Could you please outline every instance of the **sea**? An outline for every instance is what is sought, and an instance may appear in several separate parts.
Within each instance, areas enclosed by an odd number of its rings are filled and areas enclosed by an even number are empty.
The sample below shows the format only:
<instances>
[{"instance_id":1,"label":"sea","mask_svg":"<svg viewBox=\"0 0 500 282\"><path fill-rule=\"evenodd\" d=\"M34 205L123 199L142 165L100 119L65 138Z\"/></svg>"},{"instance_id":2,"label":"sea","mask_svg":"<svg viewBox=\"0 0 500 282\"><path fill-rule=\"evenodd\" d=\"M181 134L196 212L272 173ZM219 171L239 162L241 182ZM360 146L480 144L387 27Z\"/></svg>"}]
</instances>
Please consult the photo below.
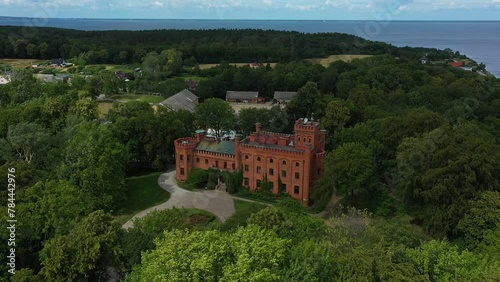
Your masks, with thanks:
<instances>
[{"instance_id":1,"label":"sea","mask_svg":"<svg viewBox=\"0 0 500 282\"><path fill-rule=\"evenodd\" d=\"M303 20L299 21L293 20L168 20L146 19L83 19L55 18L43 19L4 17L0 17L0 25L47 27L53 27L84 30L142 30L175 29L256 29L294 31L309 33L334 32L351 34L375 41L380 41L392 44L399 47L407 46L416 47L425 47L443 49L448 48L466 55L477 62L486 64L487 70L500 79L500 21L339 21Z\"/></svg>"}]
</instances>

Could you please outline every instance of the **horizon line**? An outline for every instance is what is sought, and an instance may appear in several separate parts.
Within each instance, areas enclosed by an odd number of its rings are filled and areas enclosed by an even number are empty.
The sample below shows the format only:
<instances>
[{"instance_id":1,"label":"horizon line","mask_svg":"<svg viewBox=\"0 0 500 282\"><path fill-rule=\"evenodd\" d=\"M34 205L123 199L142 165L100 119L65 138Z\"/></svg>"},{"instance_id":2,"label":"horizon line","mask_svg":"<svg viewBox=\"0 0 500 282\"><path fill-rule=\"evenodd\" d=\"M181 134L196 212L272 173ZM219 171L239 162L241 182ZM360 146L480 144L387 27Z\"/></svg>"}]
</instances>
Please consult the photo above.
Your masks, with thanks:
<instances>
[{"instance_id":1,"label":"horizon line","mask_svg":"<svg viewBox=\"0 0 500 282\"><path fill-rule=\"evenodd\" d=\"M191 20L196 21L307 21L330 22L373 22L371 21L380 22L500 22L500 20L434 20L431 19L427 20L410 19L406 20L385 20L363 19L340 19L336 20L328 19L235 19L230 18L224 19L213 19L207 18L203 19L199 18L104 18L106 17L100 18L84 17L80 18L70 17L50 17L46 19L74 20L166 20L181 21L185 20L187 21ZM0 14L0 19L4 18L25 19L38 19L42 17L9 16L1 16Z\"/></svg>"}]
</instances>

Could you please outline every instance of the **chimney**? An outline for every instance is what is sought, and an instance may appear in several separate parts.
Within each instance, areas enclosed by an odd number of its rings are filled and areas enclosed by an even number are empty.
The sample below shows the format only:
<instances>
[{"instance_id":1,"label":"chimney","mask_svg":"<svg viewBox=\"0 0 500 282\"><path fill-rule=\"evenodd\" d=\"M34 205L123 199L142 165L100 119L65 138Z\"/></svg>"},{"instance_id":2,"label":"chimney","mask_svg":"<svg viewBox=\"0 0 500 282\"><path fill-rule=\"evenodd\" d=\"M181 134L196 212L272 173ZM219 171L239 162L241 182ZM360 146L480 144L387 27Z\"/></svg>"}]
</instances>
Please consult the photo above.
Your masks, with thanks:
<instances>
[{"instance_id":1,"label":"chimney","mask_svg":"<svg viewBox=\"0 0 500 282\"><path fill-rule=\"evenodd\" d=\"M197 130L196 133L197 142L199 143L200 142L204 139L206 132L205 134L205 130L199 129L201 130Z\"/></svg>"},{"instance_id":2,"label":"chimney","mask_svg":"<svg viewBox=\"0 0 500 282\"><path fill-rule=\"evenodd\" d=\"M254 125L256 126L256 131L257 133L261 132L262 126L262 124L258 122Z\"/></svg>"}]
</instances>

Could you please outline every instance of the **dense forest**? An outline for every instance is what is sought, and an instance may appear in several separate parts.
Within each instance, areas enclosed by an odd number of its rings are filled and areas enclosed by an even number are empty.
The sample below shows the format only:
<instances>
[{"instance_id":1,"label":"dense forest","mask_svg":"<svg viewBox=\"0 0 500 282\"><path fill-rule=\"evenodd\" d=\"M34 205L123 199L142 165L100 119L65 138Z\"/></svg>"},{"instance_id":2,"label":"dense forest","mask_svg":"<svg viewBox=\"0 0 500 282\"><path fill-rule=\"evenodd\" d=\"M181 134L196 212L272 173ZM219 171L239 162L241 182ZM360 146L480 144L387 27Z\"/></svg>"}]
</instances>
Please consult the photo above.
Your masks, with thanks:
<instances>
[{"instance_id":1,"label":"dense forest","mask_svg":"<svg viewBox=\"0 0 500 282\"><path fill-rule=\"evenodd\" d=\"M0 27L0 58L30 58L34 59L71 58L79 58L78 62L84 62L88 64L105 63L125 64L130 63L140 63L146 54L153 51L159 53L165 49L174 48L183 53L183 58L190 64L202 63L239 62L286 62L292 60L321 57L337 54L391 54L395 56L423 56L403 48L398 48L385 43L368 41L352 35L335 33L326 33L308 34L296 32L252 30L162 30L140 31L85 31L50 28L7 27ZM430 60L441 56L440 51L433 49L426 49Z\"/></svg>"},{"instance_id":2,"label":"dense forest","mask_svg":"<svg viewBox=\"0 0 500 282\"><path fill-rule=\"evenodd\" d=\"M439 60L459 55L452 52L419 48L398 48L381 43L365 42L349 35L329 34L307 34L253 30L108 32L88 32L53 29L41 29L19 46L48 44L52 53L30 54L39 59L65 55L66 49L79 48L70 57L80 57L104 47L109 55L100 62L135 63L143 72L127 84L103 66L75 66L92 77L73 76L72 82L44 83L36 79L30 69L16 70L11 83L0 86L0 174L4 180L14 173L16 184L16 275L9 275L6 255L0 268L3 281L102 281L114 275L125 281L498 281L500 272L500 80L440 64L422 64L421 56L432 54ZM174 160L173 140L191 135L198 127L214 127L204 113L212 108L223 108L220 126L247 135L253 130L255 122L261 122L264 130L291 133L294 121L302 117L315 117L328 132L325 174L313 189L313 205L306 209L284 195L274 198L265 190L257 192L259 199L271 199L271 206L256 204L241 208L225 222L195 220L188 210L177 209L155 212L135 222L134 227L124 230L116 220L126 201L127 178L144 172L165 171ZM199 83L195 92L204 102L195 112L155 110L146 102L115 103L106 115L100 115L96 96L103 93L121 96L128 92L161 92L165 97L185 88L187 77L195 77ZM258 91L269 99L275 90L299 91L285 108L244 109L237 116L223 99L226 90ZM349 62L337 61L326 67L299 59L337 53L362 53L374 56ZM29 55L5 41L9 34L22 34L21 28L0 28L4 56L23 58ZM220 61L272 60L279 62L276 66L238 67ZM1 218L6 223L9 192L5 188L0 193ZM0 252L9 255L9 230L2 227ZM216 62L221 64L208 70L192 67L191 56L198 62ZM121 51L128 53L125 61L114 61ZM136 47L145 51L134 59ZM236 187L231 192L246 193L242 187Z\"/></svg>"}]
</instances>

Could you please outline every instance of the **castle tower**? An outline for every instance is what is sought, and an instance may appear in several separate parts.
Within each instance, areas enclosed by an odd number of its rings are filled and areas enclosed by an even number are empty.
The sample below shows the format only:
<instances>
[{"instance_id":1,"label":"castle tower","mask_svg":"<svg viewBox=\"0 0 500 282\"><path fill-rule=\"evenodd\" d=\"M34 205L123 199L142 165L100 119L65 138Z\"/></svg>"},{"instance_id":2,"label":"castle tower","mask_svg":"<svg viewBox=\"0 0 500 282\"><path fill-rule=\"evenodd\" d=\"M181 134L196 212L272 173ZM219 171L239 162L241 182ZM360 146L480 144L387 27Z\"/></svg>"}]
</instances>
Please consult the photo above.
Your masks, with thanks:
<instances>
[{"instance_id":1,"label":"castle tower","mask_svg":"<svg viewBox=\"0 0 500 282\"><path fill-rule=\"evenodd\" d=\"M307 150L309 144L314 148L318 147L320 131L320 126L318 122L308 120L307 118L297 120L294 127L295 139L295 148Z\"/></svg>"},{"instance_id":2,"label":"castle tower","mask_svg":"<svg viewBox=\"0 0 500 282\"><path fill-rule=\"evenodd\" d=\"M175 145L176 167L176 179L180 181L184 181L188 179L187 178L194 165L194 151L197 146L199 142L198 140L202 136L197 134L197 137L193 138L190 137L186 138L177 139L174 144Z\"/></svg>"}]
</instances>

